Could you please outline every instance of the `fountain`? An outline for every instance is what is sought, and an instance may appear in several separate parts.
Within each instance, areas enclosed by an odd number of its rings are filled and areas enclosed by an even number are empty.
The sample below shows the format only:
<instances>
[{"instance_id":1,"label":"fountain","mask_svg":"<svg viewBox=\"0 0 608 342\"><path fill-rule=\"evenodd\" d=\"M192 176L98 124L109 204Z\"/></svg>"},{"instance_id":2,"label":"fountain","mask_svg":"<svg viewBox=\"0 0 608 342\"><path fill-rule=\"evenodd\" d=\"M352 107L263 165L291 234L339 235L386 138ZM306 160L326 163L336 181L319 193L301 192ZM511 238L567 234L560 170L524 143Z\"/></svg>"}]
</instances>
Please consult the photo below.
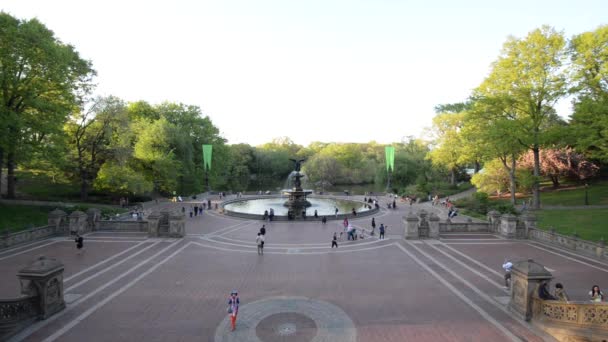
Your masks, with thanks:
<instances>
[{"instance_id":1,"label":"fountain","mask_svg":"<svg viewBox=\"0 0 608 342\"><path fill-rule=\"evenodd\" d=\"M305 176L300 172L301 168L301 164L307 159L302 159L298 160L294 159L289 159L294 162L294 171L289 175L293 180L294 188L287 190L283 190L283 194L288 195L288 200L283 204L287 207L292 210L296 213L298 213L303 209L311 206L311 203L305 197L313 192L310 190L304 190L302 187L301 179Z\"/></svg>"},{"instance_id":2,"label":"fountain","mask_svg":"<svg viewBox=\"0 0 608 342\"><path fill-rule=\"evenodd\" d=\"M235 216L244 218L259 219L263 218L263 213L273 211L275 220L299 220L320 219L324 216L328 219L341 219L354 216L352 212L353 208L357 213L357 217L375 214L379 209L369 207L367 203L349 198L336 198L328 196L319 196L311 195L313 191L305 188L306 175L301 172L301 166L305 159L290 159L294 164L294 169L287 178L285 187L280 192L282 196L261 195L251 198L239 198L226 201L221 206L227 215ZM317 217L313 218L316 211ZM336 216L336 209L339 210Z\"/></svg>"}]
</instances>

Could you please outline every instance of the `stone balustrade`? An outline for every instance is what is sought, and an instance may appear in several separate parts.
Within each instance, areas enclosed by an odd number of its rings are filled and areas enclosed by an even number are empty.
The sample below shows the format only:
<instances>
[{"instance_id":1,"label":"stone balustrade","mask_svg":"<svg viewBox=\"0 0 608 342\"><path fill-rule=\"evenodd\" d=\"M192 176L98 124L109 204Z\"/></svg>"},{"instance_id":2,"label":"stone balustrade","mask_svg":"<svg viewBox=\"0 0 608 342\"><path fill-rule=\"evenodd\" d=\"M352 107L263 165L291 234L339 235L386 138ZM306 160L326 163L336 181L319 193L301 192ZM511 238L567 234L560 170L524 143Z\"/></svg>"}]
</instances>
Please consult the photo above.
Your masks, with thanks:
<instances>
[{"instance_id":1,"label":"stone balustrade","mask_svg":"<svg viewBox=\"0 0 608 342\"><path fill-rule=\"evenodd\" d=\"M23 297L12 299L0 299L0 340L6 340L15 333L21 330L36 321L39 316L39 297L35 295L33 296Z\"/></svg>"},{"instance_id":2,"label":"stone balustrade","mask_svg":"<svg viewBox=\"0 0 608 342\"><path fill-rule=\"evenodd\" d=\"M0 300L0 340L6 340L31 324L37 320L44 320L65 308L63 285L63 275L64 267L62 263L55 259L41 256L19 271L17 275L21 286L21 293L23 297L12 299Z\"/></svg>"},{"instance_id":3,"label":"stone balustrade","mask_svg":"<svg viewBox=\"0 0 608 342\"><path fill-rule=\"evenodd\" d=\"M608 257L605 242L601 241L597 243L589 241L583 240L575 236L569 236L557 233L552 230L547 231L533 228L528 228L528 238L534 240L549 244L554 245L589 256L599 258L604 258Z\"/></svg>"}]
</instances>

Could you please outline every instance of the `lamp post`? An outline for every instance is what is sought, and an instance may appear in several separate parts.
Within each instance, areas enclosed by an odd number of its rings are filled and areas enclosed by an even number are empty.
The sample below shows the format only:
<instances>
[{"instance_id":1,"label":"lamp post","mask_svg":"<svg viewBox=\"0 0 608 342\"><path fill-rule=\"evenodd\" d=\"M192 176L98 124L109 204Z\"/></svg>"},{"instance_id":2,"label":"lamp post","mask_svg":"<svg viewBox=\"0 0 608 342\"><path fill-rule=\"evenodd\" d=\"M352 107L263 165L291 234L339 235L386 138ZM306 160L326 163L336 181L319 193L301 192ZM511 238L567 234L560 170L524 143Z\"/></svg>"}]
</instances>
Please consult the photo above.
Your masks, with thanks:
<instances>
[{"instance_id":1,"label":"lamp post","mask_svg":"<svg viewBox=\"0 0 608 342\"><path fill-rule=\"evenodd\" d=\"M585 205L589 205L588 194L588 183L585 183Z\"/></svg>"}]
</instances>

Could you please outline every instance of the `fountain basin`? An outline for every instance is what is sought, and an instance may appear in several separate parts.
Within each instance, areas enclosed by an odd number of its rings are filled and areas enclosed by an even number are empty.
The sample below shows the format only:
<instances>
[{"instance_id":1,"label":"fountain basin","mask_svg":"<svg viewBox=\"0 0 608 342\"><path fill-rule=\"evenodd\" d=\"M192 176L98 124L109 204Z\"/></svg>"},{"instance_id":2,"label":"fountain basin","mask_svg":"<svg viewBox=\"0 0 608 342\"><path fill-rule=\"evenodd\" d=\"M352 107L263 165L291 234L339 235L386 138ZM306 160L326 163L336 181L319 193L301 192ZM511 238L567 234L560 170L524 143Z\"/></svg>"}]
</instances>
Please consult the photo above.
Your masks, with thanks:
<instances>
[{"instance_id":1,"label":"fountain basin","mask_svg":"<svg viewBox=\"0 0 608 342\"><path fill-rule=\"evenodd\" d=\"M275 214L274 220L287 220L287 212L291 208L284 206L287 197L274 197L262 196L264 197L244 198L236 199L224 202L222 206L226 215L234 216L253 219L262 219L265 210L273 209ZM335 206L339 209L338 219L342 219L345 217L357 217L371 215L377 213L378 209L368 209L365 202L360 201L327 197L306 197L311 206L300 209L306 211L307 220L314 220L314 212L316 209L319 219L324 216L329 220L336 219L335 212ZM352 215L353 207L357 212L357 216ZM300 216L301 212L296 214ZM296 218L301 220L301 217Z\"/></svg>"}]
</instances>

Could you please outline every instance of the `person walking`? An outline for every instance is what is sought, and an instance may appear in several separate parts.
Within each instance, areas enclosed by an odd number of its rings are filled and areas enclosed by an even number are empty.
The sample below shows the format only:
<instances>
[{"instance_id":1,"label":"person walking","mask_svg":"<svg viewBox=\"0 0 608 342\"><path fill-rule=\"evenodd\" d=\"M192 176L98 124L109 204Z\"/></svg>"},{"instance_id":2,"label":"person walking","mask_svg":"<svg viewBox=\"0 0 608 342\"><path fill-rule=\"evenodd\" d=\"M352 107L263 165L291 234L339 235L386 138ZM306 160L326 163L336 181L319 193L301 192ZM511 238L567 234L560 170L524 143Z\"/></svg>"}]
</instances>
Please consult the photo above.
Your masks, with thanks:
<instances>
[{"instance_id":1,"label":"person walking","mask_svg":"<svg viewBox=\"0 0 608 342\"><path fill-rule=\"evenodd\" d=\"M385 231L386 227L381 223L379 227L379 239L384 239L385 237Z\"/></svg>"},{"instance_id":2,"label":"person walking","mask_svg":"<svg viewBox=\"0 0 608 342\"><path fill-rule=\"evenodd\" d=\"M327 220L326 216L323 216L321 221L323 225L324 224L325 225L327 221Z\"/></svg>"},{"instance_id":3,"label":"person walking","mask_svg":"<svg viewBox=\"0 0 608 342\"><path fill-rule=\"evenodd\" d=\"M339 210L336 206L334 212L335 210L335 218L338 218L338 214Z\"/></svg>"},{"instance_id":4,"label":"person walking","mask_svg":"<svg viewBox=\"0 0 608 342\"><path fill-rule=\"evenodd\" d=\"M259 229L261 230L259 231L262 236L265 236L266 230L265 225L261 225L263 226Z\"/></svg>"},{"instance_id":5,"label":"person walking","mask_svg":"<svg viewBox=\"0 0 608 342\"><path fill-rule=\"evenodd\" d=\"M194 208L194 216L198 216L198 206L195 205Z\"/></svg>"},{"instance_id":6,"label":"person walking","mask_svg":"<svg viewBox=\"0 0 608 342\"><path fill-rule=\"evenodd\" d=\"M239 299L237 290L233 290L230 295L229 299L228 300L228 307L227 311L230 317L231 323L231 329L233 332L236 328L236 323L240 302L240 297Z\"/></svg>"},{"instance_id":7,"label":"person walking","mask_svg":"<svg viewBox=\"0 0 608 342\"><path fill-rule=\"evenodd\" d=\"M258 253L260 256L262 253L262 237L261 233L258 233L256 237L257 254Z\"/></svg>"},{"instance_id":8,"label":"person walking","mask_svg":"<svg viewBox=\"0 0 608 342\"><path fill-rule=\"evenodd\" d=\"M374 236L375 234L375 230L376 224L374 216L372 219L371 225L372 229L370 235L370 236Z\"/></svg>"},{"instance_id":9,"label":"person walking","mask_svg":"<svg viewBox=\"0 0 608 342\"><path fill-rule=\"evenodd\" d=\"M337 239L337 234L335 231L334 233L331 246L332 250L335 246L335 248L338 248Z\"/></svg>"},{"instance_id":10,"label":"person walking","mask_svg":"<svg viewBox=\"0 0 608 342\"><path fill-rule=\"evenodd\" d=\"M78 252L77 253L78 255L82 254L83 244L83 240L84 240L82 236L80 236L77 232L75 239L76 247Z\"/></svg>"},{"instance_id":11,"label":"person walking","mask_svg":"<svg viewBox=\"0 0 608 342\"><path fill-rule=\"evenodd\" d=\"M513 265L511 261L505 260L505 261L502 266L505 272L504 276L505 286L506 289L509 289L510 285L511 277L511 272Z\"/></svg>"}]
</instances>

